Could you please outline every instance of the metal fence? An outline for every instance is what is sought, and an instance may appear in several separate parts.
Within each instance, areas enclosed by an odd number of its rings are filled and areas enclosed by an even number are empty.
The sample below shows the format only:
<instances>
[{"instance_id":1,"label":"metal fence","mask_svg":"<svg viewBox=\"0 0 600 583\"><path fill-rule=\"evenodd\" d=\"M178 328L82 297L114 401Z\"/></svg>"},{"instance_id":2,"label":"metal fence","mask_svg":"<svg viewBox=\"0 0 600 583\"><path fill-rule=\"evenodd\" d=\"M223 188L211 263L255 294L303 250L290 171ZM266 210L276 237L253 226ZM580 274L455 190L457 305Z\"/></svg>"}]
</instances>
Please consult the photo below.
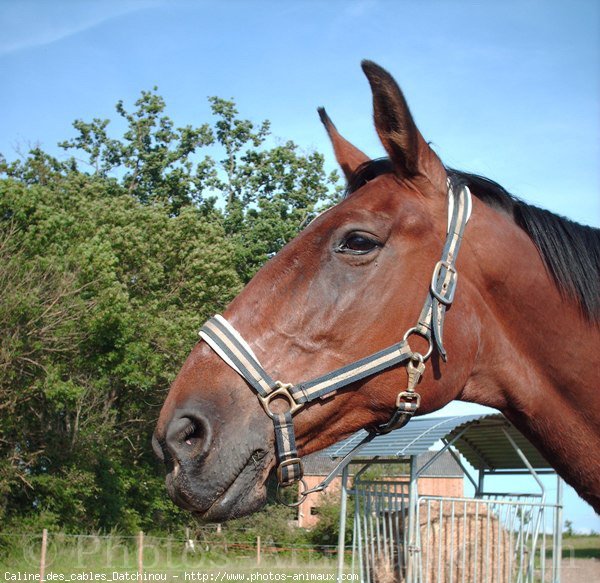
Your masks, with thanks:
<instances>
[{"instance_id":1,"label":"metal fence","mask_svg":"<svg viewBox=\"0 0 600 583\"><path fill-rule=\"evenodd\" d=\"M353 570L357 569L361 576L361 581L380 581L384 572L405 576L408 558L408 532L405 528L409 505L409 481L357 481L352 492L355 498Z\"/></svg>"},{"instance_id":2,"label":"metal fence","mask_svg":"<svg viewBox=\"0 0 600 583\"><path fill-rule=\"evenodd\" d=\"M356 500L354 526L354 568L360 575L361 581L379 583L398 581L409 583L555 583L559 581L560 534L555 528L559 505L544 503L539 496L464 498L450 498L435 496L419 496L414 504L410 504L409 482L364 481L356 483L352 491Z\"/></svg>"}]
</instances>

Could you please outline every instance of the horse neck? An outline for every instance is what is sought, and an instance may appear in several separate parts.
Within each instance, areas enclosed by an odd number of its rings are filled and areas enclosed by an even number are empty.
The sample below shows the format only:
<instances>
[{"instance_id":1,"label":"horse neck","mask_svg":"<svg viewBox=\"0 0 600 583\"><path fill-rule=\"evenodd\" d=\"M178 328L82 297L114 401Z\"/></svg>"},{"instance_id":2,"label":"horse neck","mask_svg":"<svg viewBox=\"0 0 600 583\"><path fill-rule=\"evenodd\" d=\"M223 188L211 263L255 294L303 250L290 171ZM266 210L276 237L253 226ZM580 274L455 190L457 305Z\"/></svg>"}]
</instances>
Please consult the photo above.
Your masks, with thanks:
<instances>
[{"instance_id":1,"label":"horse neck","mask_svg":"<svg viewBox=\"0 0 600 583\"><path fill-rule=\"evenodd\" d=\"M478 203L465 242L471 273L477 274L470 282L480 316L480 336L477 361L460 398L498 408L533 442L555 468L600 514L600 393L597 388L600 365L600 327L585 320L574 301L564 298L547 272L538 251L527 235L507 217Z\"/></svg>"}]
</instances>

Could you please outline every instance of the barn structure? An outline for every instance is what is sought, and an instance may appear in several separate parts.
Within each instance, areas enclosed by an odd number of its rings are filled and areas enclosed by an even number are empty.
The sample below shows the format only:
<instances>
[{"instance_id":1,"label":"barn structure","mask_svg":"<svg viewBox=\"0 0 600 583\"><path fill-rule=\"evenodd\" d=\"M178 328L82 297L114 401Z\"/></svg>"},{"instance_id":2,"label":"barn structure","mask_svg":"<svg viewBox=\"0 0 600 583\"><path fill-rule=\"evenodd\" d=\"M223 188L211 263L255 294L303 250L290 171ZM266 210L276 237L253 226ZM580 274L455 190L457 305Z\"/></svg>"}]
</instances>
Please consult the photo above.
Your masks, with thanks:
<instances>
[{"instance_id":1,"label":"barn structure","mask_svg":"<svg viewBox=\"0 0 600 583\"><path fill-rule=\"evenodd\" d=\"M349 495L355 498L351 570L365 582L449 583L560 582L562 507L562 483L548 463L532 444L501 414L438 417L426 416L414 419L402 429L373 439L355 454L353 465L345 468L340 482L341 498L338 581L345 569L343 544L346 525L346 506ZM420 488L419 480L436 461L448 453L460 467L475 491L472 497L428 494ZM394 461L409 464L409 474L405 480L371 480L363 478L367 468L376 463L390 463ZM360 432L322 452L333 460L343 458L366 433ZM552 501L543 474L551 474L556 482L556 495ZM498 476L504 476L509 485L498 490ZM418 459L427 452L431 453L427 463L419 464ZM349 481L349 467L354 467L353 480ZM439 448L434 454L429 451L435 444Z\"/></svg>"},{"instance_id":2,"label":"barn structure","mask_svg":"<svg viewBox=\"0 0 600 583\"><path fill-rule=\"evenodd\" d=\"M418 491L424 495L455 497L462 497L464 493L464 471L449 451L445 451L439 457L434 451L426 451L416 457L417 472L419 472L418 485ZM317 492L301 500L298 509L297 525L302 528L312 528L318 523L320 506L333 498L338 501L341 494L342 475L334 478L325 492ZM304 476L307 488L311 489L321 483L337 464L336 460L317 452L303 458ZM394 470L380 472L385 480L392 481L406 482L410 476L410 464L394 462ZM348 479L350 485L354 479L351 472ZM428 466L421 473L420 469L426 465ZM437 456L430 465L432 457Z\"/></svg>"}]
</instances>

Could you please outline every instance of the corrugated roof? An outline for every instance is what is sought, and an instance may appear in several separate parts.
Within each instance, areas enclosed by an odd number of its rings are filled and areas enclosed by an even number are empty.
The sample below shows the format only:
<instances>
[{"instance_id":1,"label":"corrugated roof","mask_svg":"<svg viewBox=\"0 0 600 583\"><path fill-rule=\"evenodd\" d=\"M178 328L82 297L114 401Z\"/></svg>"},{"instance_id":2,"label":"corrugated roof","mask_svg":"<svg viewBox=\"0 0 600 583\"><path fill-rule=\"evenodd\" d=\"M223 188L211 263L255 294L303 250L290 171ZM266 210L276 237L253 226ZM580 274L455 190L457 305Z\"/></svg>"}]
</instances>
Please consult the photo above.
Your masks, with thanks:
<instances>
[{"instance_id":1,"label":"corrugated roof","mask_svg":"<svg viewBox=\"0 0 600 583\"><path fill-rule=\"evenodd\" d=\"M504 428L509 435L519 448L533 468L541 470L553 470L551 465L530 441L501 414L487 415L479 419L469 422L467 430L454 444L459 451L469 462L472 466L478 469L503 470L526 469L526 465L512 446L503 431ZM462 426L458 426L448 434L447 439L452 440L461 430Z\"/></svg>"},{"instance_id":2,"label":"corrugated roof","mask_svg":"<svg viewBox=\"0 0 600 583\"><path fill-rule=\"evenodd\" d=\"M322 451L316 452L303 457L302 462L305 475L316 476L327 476L336 466L339 460L332 459L332 457L327 455Z\"/></svg>"},{"instance_id":3,"label":"corrugated roof","mask_svg":"<svg viewBox=\"0 0 600 583\"><path fill-rule=\"evenodd\" d=\"M455 459L449 451L445 451L428 467L419 476L424 477L447 478L452 477L464 477L464 473L462 469ZM433 451L429 451L421 454L417 457L417 471L427 464L437 452Z\"/></svg>"},{"instance_id":4,"label":"corrugated roof","mask_svg":"<svg viewBox=\"0 0 600 583\"><path fill-rule=\"evenodd\" d=\"M460 466L449 452L445 452L435 460L421 475L428 477L463 477L464 474ZM302 458L305 475L325 477L337 464L339 460L334 460L324 452L316 452ZM417 469L422 468L434 456L436 452L428 451L417 456ZM408 476L408 465L406 473Z\"/></svg>"},{"instance_id":5,"label":"corrugated roof","mask_svg":"<svg viewBox=\"0 0 600 583\"><path fill-rule=\"evenodd\" d=\"M511 445L502 429L504 428L523 452L532 466L537 469L552 469L550 465L536 449L501 413L496 414L480 414L442 417L424 416L413 419L403 428L375 438L358 452L357 458L403 458L421 454L427 451L439 440L445 438L450 441L464 429L464 434L453 444L475 469L503 470L526 469L526 465ZM360 431L349 438L325 450L323 454L335 458L343 457L366 435L366 431Z\"/></svg>"}]
</instances>

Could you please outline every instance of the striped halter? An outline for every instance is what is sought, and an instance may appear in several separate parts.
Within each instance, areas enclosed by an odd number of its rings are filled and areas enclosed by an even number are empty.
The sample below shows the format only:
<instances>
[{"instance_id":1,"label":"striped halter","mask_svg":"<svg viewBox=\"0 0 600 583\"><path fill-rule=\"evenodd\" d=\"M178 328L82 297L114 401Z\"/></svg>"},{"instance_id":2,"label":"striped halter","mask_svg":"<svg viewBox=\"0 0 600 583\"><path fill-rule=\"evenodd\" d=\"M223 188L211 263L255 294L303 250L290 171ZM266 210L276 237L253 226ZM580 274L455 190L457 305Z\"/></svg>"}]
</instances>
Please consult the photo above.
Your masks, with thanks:
<instances>
[{"instance_id":1,"label":"striped halter","mask_svg":"<svg viewBox=\"0 0 600 583\"><path fill-rule=\"evenodd\" d=\"M446 352L442 343L444 316L454 297L457 283L456 258L471 211L471 195L467 186L461 186L456 193L449 179L448 184L448 223L446 240L440 261L435 265L427 297L416 325L405 332L401 341L375 353L317 378L293 385L273 379L262 366L248 344L226 319L217 314L205 323L199 333L220 358L248 382L256 393L266 413L273 420L276 440L277 476L279 486L286 487L300 481L303 485L297 505L310 493L324 489L344 466L348 464L356 451L375 436L404 426L416 412L420 404L420 396L415 390L435 345L442 359L446 362ZM330 396L338 390L401 363L407 363L408 387L397 395L394 412L388 422L371 429L363 441L356 446L317 487L308 490L303 478L303 466L296 449L292 416L300 409L313 401ZM422 337L430 344L424 355L411 350L408 340L413 333ZM286 400L290 408L281 414L271 410L271 401L278 397Z\"/></svg>"}]
</instances>

